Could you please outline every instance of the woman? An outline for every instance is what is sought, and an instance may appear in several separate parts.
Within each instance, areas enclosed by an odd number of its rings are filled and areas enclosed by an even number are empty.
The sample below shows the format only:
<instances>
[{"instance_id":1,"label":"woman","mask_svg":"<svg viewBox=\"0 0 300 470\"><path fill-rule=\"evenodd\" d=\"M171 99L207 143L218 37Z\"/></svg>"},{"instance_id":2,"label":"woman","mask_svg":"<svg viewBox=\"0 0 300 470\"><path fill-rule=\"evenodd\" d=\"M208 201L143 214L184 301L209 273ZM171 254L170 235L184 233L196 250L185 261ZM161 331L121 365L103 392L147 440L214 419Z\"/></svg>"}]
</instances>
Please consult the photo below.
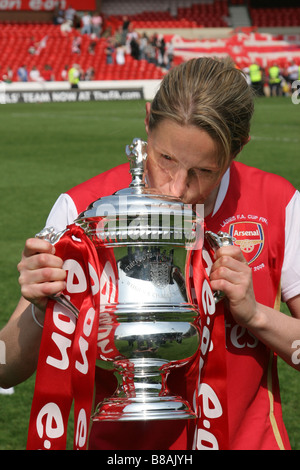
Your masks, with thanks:
<instances>
[{"instance_id":1,"label":"woman","mask_svg":"<svg viewBox=\"0 0 300 470\"><path fill-rule=\"evenodd\" d=\"M147 179L149 186L159 188L162 193L180 197L185 203L204 204L206 228L214 232L227 231L236 238L236 245L219 249L213 260L206 258L210 274L212 289L222 291L226 294L225 313L226 345L221 356L225 359L226 377L228 442L226 449L276 449L289 448L289 443L282 419L276 368L277 354L293 367L299 368L296 345L300 335L300 220L300 199L298 191L281 178L235 162L235 158L249 140L250 121L253 113L253 97L244 77L230 62L202 58L192 60L173 69L164 78L151 106L147 104L145 121L148 140ZM63 261L55 255L55 248L43 240L30 239L26 242L22 260L19 265L22 298L0 337L8 345L7 366L2 368L0 386L9 387L26 379L36 368L44 315L48 297L64 289L66 274L62 267ZM199 429L196 424L177 423L110 425L95 426L90 441L91 448L116 449L151 449L218 448L218 443L210 431L211 424L220 414L216 408L212 409L208 400L201 408L208 411L203 429ZM60 231L94 200L128 186L129 181L128 168L125 164L96 177L60 196L46 223ZM100 394L114 391L114 383L108 375L100 377ZM280 290L293 316L289 317L277 311ZM200 406L201 392L198 397L194 382L185 385L192 394L196 409ZM213 377L219 364L210 364ZM176 381L184 384L184 379L174 376L172 387Z\"/></svg>"}]
</instances>

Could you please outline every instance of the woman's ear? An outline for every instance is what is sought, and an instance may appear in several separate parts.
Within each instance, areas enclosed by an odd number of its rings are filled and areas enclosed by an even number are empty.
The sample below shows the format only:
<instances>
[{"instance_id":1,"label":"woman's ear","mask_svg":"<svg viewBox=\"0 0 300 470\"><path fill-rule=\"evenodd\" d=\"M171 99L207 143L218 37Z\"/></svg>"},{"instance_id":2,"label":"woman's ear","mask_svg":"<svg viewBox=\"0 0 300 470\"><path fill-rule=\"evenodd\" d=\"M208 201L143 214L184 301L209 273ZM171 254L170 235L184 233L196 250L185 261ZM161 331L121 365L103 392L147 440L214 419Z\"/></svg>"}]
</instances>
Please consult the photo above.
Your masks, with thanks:
<instances>
[{"instance_id":1,"label":"woman's ear","mask_svg":"<svg viewBox=\"0 0 300 470\"><path fill-rule=\"evenodd\" d=\"M149 127L149 120L150 114L151 104L150 102L146 102L146 115L144 123L145 121L145 128L148 135Z\"/></svg>"}]
</instances>

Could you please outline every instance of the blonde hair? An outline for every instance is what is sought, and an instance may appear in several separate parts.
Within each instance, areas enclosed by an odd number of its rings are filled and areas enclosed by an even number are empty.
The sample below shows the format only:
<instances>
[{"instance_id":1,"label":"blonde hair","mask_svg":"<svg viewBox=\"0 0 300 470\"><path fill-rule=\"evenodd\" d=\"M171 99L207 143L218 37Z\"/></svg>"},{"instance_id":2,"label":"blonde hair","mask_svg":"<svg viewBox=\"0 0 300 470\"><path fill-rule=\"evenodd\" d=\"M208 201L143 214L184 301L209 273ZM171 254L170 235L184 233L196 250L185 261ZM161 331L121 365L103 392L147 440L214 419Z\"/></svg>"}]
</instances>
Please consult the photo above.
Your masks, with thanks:
<instances>
[{"instance_id":1,"label":"blonde hair","mask_svg":"<svg viewBox=\"0 0 300 470\"><path fill-rule=\"evenodd\" d=\"M220 170L226 167L242 148L249 139L250 123L254 108L252 91L246 81L244 74L234 66L231 59L219 60L208 58L200 58L190 60L172 69L164 78L151 106L148 125L151 132L163 119L170 119L181 125L194 125L206 131L218 145Z\"/></svg>"}]
</instances>

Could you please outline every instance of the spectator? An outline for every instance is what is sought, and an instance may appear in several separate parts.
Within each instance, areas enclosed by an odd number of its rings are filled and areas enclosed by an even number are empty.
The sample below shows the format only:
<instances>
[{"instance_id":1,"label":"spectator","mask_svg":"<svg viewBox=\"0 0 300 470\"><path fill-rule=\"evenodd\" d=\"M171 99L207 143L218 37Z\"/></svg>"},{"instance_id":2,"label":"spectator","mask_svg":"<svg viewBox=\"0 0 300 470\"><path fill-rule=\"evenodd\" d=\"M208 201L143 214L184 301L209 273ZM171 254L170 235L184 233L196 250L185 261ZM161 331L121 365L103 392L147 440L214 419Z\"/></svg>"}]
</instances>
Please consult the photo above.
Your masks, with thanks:
<instances>
[{"instance_id":1,"label":"spectator","mask_svg":"<svg viewBox=\"0 0 300 470\"><path fill-rule=\"evenodd\" d=\"M128 16L123 16L122 33L121 43L124 45L125 45L128 32L129 31L130 21L128 18Z\"/></svg>"},{"instance_id":2,"label":"spectator","mask_svg":"<svg viewBox=\"0 0 300 470\"><path fill-rule=\"evenodd\" d=\"M75 26L76 22L76 18L77 14L76 10L70 5L66 10L65 13L65 20L70 21L72 27Z\"/></svg>"},{"instance_id":3,"label":"spectator","mask_svg":"<svg viewBox=\"0 0 300 470\"><path fill-rule=\"evenodd\" d=\"M133 36L130 42L130 45L131 55L135 60L139 60L140 58L140 51L138 39Z\"/></svg>"},{"instance_id":4,"label":"spectator","mask_svg":"<svg viewBox=\"0 0 300 470\"><path fill-rule=\"evenodd\" d=\"M82 38L79 36L75 36L72 42L71 52L73 53L80 54L81 52L81 48Z\"/></svg>"},{"instance_id":5,"label":"spectator","mask_svg":"<svg viewBox=\"0 0 300 470\"><path fill-rule=\"evenodd\" d=\"M90 35L92 32L92 20L91 15L87 12L85 12L81 19L82 26L81 31L82 35L86 34Z\"/></svg>"},{"instance_id":6,"label":"spectator","mask_svg":"<svg viewBox=\"0 0 300 470\"><path fill-rule=\"evenodd\" d=\"M18 81L25 82L29 81L28 80L28 73L26 65L22 65L22 66L18 68L17 73L17 77Z\"/></svg>"},{"instance_id":7,"label":"spectator","mask_svg":"<svg viewBox=\"0 0 300 470\"><path fill-rule=\"evenodd\" d=\"M106 63L109 64L113 64L114 62L114 57L113 57L115 50L113 40L112 38L108 38L107 43L106 50L105 48L106 59Z\"/></svg>"},{"instance_id":8,"label":"spectator","mask_svg":"<svg viewBox=\"0 0 300 470\"><path fill-rule=\"evenodd\" d=\"M115 44L119 44L124 45L125 43L123 41L123 32L122 25L120 25L116 30L114 34L114 38Z\"/></svg>"},{"instance_id":9,"label":"spectator","mask_svg":"<svg viewBox=\"0 0 300 470\"><path fill-rule=\"evenodd\" d=\"M50 81L54 81L55 79L55 77L51 66L47 64L44 67L43 76L44 80L49 82Z\"/></svg>"},{"instance_id":10,"label":"spectator","mask_svg":"<svg viewBox=\"0 0 300 470\"><path fill-rule=\"evenodd\" d=\"M89 81L94 80L95 76L95 72L93 67L89 67L86 72L84 78L85 81Z\"/></svg>"},{"instance_id":11,"label":"spectator","mask_svg":"<svg viewBox=\"0 0 300 470\"><path fill-rule=\"evenodd\" d=\"M94 32L91 36L92 40L89 44L88 49L88 53L92 55L95 55L95 50L97 45L97 41L93 38L94 34Z\"/></svg>"},{"instance_id":12,"label":"spectator","mask_svg":"<svg viewBox=\"0 0 300 470\"><path fill-rule=\"evenodd\" d=\"M101 38L103 20L101 15L97 12L94 12L92 16L92 21L91 19L92 27L92 33L96 35L97 38Z\"/></svg>"},{"instance_id":13,"label":"spectator","mask_svg":"<svg viewBox=\"0 0 300 470\"><path fill-rule=\"evenodd\" d=\"M61 6L61 2L57 2L53 13L53 23L56 25L61 25L64 21L64 15L65 13L62 7Z\"/></svg>"},{"instance_id":14,"label":"spectator","mask_svg":"<svg viewBox=\"0 0 300 470\"><path fill-rule=\"evenodd\" d=\"M131 43L133 39L133 47L135 47L135 43L138 43L139 38L138 35L137 31L135 31L130 25L126 38L126 53L131 54L132 50L131 49ZM122 41L121 43L123 43Z\"/></svg>"},{"instance_id":15,"label":"spectator","mask_svg":"<svg viewBox=\"0 0 300 470\"><path fill-rule=\"evenodd\" d=\"M38 43L36 43L35 38L33 35L30 40L30 44L28 48L28 53L32 55L35 55L37 48Z\"/></svg>"},{"instance_id":16,"label":"spectator","mask_svg":"<svg viewBox=\"0 0 300 470\"><path fill-rule=\"evenodd\" d=\"M170 68L172 68L174 57L174 45L172 39L168 42L166 47L167 61L166 67L169 71Z\"/></svg>"},{"instance_id":17,"label":"spectator","mask_svg":"<svg viewBox=\"0 0 300 470\"><path fill-rule=\"evenodd\" d=\"M160 35L159 39L158 37L158 43L157 47L158 51L158 65L162 67L165 67L165 58L166 46L165 41L163 35Z\"/></svg>"},{"instance_id":18,"label":"spectator","mask_svg":"<svg viewBox=\"0 0 300 470\"><path fill-rule=\"evenodd\" d=\"M44 79L41 75L39 70L38 70L36 66L33 66L29 74L29 77L30 81L35 82L43 82L44 80Z\"/></svg>"},{"instance_id":19,"label":"spectator","mask_svg":"<svg viewBox=\"0 0 300 470\"><path fill-rule=\"evenodd\" d=\"M60 77L62 81L67 81L68 79L68 74L69 66L67 65L66 64L61 72Z\"/></svg>"},{"instance_id":20,"label":"spectator","mask_svg":"<svg viewBox=\"0 0 300 470\"><path fill-rule=\"evenodd\" d=\"M125 63L125 46L119 43L120 44L116 44L116 63L119 65L124 65Z\"/></svg>"},{"instance_id":21,"label":"spectator","mask_svg":"<svg viewBox=\"0 0 300 470\"><path fill-rule=\"evenodd\" d=\"M290 85L291 87L292 85L292 83L299 78L299 68L297 64L292 60L289 67L287 69L287 80Z\"/></svg>"},{"instance_id":22,"label":"spectator","mask_svg":"<svg viewBox=\"0 0 300 470\"><path fill-rule=\"evenodd\" d=\"M146 60L150 63L157 65L157 61L156 54L157 53L156 46L156 39L155 34L153 37L148 40L148 45L147 43L145 55L146 55Z\"/></svg>"},{"instance_id":23,"label":"spectator","mask_svg":"<svg viewBox=\"0 0 300 470\"><path fill-rule=\"evenodd\" d=\"M139 45L140 51L140 59L146 59L146 50L148 42L148 37L145 31L140 39Z\"/></svg>"},{"instance_id":24,"label":"spectator","mask_svg":"<svg viewBox=\"0 0 300 470\"><path fill-rule=\"evenodd\" d=\"M5 72L2 77L3 82L8 83L12 83L13 79L13 70L8 66L6 70L6 74Z\"/></svg>"},{"instance_id":25,"label":"spectator","mask_svg":"<svg viewBox=\"0 0 300 470\"><path fill-rule=\"evenodd\" d=\"M62 23L60 27L62 35L65 36L72 32L72 24L70 20L66 20L66 18L63 23Z\"/></svg>"}]
</instances>

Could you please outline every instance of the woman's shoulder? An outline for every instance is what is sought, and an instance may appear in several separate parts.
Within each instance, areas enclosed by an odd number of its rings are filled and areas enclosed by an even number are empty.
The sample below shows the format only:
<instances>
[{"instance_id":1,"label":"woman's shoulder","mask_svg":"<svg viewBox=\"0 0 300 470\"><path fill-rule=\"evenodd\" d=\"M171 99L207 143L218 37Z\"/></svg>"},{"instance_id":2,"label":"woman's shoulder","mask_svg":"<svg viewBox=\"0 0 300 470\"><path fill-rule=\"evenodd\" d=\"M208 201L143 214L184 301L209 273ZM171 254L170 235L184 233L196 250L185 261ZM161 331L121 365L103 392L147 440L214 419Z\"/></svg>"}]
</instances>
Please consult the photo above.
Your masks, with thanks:
<instances>
[{"instance_id":1,"label":"woman's shoulder","mask_svg":"<svg viewBox=\"0 0 300 470\"><path fill-rule=\"evenodd\" d=\"M128 187L131 180L129 169L129 163L120 165L95 176L84 182L68 190L67 193L72 199L76 206L79 212L86 209L87 206L101 197L108 196L121 189Z\"/></svg>"},{"instance_id":2,"label":"woman's shoulder","mask_svg":"<svg viewBox=\"0 0 300 470\"><path fill-rule=\"evenodd\" d=\"M287 179L280 175L256 168L237 161L232 163L231 172L232 178L238 180L241 185L246 185L256 191L265 196L270 195L273 197L277 194L281 197L285 195L288 199L292 197L297 189Z\"/></svg>"}]
</instances>

